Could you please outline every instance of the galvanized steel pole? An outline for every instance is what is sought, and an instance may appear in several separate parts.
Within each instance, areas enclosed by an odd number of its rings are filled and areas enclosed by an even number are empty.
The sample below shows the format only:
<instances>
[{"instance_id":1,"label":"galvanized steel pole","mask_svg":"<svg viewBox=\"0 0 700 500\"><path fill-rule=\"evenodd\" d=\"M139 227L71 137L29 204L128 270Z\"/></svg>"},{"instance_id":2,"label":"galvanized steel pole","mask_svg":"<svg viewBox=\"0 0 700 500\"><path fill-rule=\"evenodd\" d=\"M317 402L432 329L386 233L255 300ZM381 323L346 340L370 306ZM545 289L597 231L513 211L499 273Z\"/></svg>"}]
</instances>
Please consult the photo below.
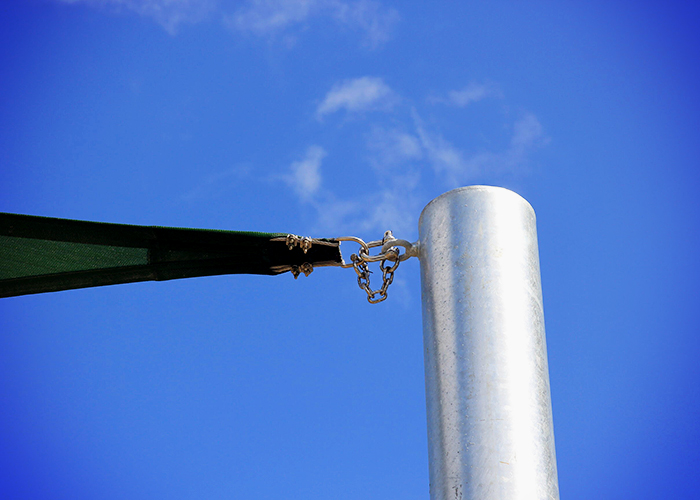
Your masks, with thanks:
<instances>
[{"instance_id":1,"label":"galvanized steel pole","mask_svg":"<svg viewBox=\"0 0 700 500\"><path fill-rule=\"evenodd\" d=\"M430 500L532 500L559 499L544 325L535 214L529 203L512 191L496 187L472 186L453 190L433 200L423 211L419 224L430 473Z\"/></svg>"}]
</instances>

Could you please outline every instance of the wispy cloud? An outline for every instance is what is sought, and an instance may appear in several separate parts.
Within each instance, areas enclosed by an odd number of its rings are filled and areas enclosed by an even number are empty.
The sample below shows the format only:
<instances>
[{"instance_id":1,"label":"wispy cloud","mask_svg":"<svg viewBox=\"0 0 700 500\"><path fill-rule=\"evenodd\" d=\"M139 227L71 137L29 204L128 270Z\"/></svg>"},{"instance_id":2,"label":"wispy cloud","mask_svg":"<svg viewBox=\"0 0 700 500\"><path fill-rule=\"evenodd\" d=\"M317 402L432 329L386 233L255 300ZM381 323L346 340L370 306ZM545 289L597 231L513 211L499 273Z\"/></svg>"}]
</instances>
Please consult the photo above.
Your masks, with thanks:
<instances>
[{"instance_id":1,"label":"wispy cloud","mask_svg":"<svg viewBox=\"0 0 700 500\"><path fill-rule=\"evenodd\" d=\"M464 156L463 152L444 139L441 134L427 130L422 120L416 111L412 110L416 134L430 164L437 175L447 178L449 183L453 184L457 183L457 175L462 178L470 176L474 174Z\"/></svg>"},{"instance_id":2,"label":"wispy cloud","mask_svg":"<svg viewBox=\"0 0 700 500\"><path fill-rule=\"evenodd\" d=\"M282 177L282 178L297 194L301 201L310 202L319 191L321 187L322 180L321 173L321 164L327 153L321 146L313 145L308 147L303 159L293 162L290 167L290 172Z\"/></svg>"},{"instance_id":3,"label":"wispy cloud","mask_svg":"<svg viewBox=\"0 0 700 500\"><path fill-rule=\"evenodd\" d=\"M531 113L526 113L520 119L516 121L513 128L514 132L511 141L511 149L517 151L521 154L526 153L528 149L546 144L548 140L544 133L543 128L536 116Z\"/></svg>"},{"instance_id":4,"label":"wispy cloud","mask_svg":"<svg viewBox=\"0 0 700 500\"><path fill-rule=\"evenodd\" d=\"M393 128L389 129L377 126L374 126L369 136L367 142L367 147L370 153L369 158L370 162L379 173L389 173L396 167L402 167L408 162L413 162L421 160L424 156L424 150L418 137L411 133Z\"/></svg>"},{"instance_id":5,"label":"wispy cloud","mask_svg":"<svg viewBox=\"0 0 700 500\"><path fill-rule=\"evenodd\" d=\"M271 39L279 37L288 42L295 39L294 27L300 28L297 32L307 28L311 20L330 21L360 34L363 45L373 49L388 40L400 16L396 9L384 7L378 0L248 0L241 2L234 8L227 7L230 2L218 0L54 0L59 3L73 5L83 5L112 12L131 12L154 20L169 33L175 35L182 24L193 24L209 19L221 20L226 27L234 31Z\"/></svg>"},{"instance_id":6,"label":"wispy cloud","mask_svg":"<svg viewBox=\"0 0 700 500\"><path fill-rule=\"evenodd\" d=\"M385 84L382 78L366 76L354 79L346 80L334 85L317 108L316 115L320 121L325 115L344 109L348 112L357 112L375 110L389 110L398 100L396 95L389 86Z\"/></svg>"},{"instance_id":7,"label":"wispy cloud","mask_svg":"<svg viewBox=\"0 0 700 500\"><path fill-rule=\"evenodd\" d=\"M343 2L338 0L328 1L332 6L333 17L343 24L353 29L357 29L365 34L365 45L373 48L389 40L395 25L400 19L398 11L392 8L384 8L379 2L370 0L362 0L351 2Z\"/></svg>"},{"instance_id":8,"label":"wispy cloud","mask_svg":"<svg viewBox=\"0 0 700 500\"><path fill-rule=\"evenodd\" d=\"M231 28L261 36L267 36L274 35L292 25L304 22L312 15L319 11L321 2L317 0L249 0L246 5L240 8L232 14L226 17L226 22Z\"/></svg>"},{"instance_id":9,"label":"wispy cloud","mask_svg":"<svg viewBox=\"0 0 700 500\"><path fill-rule=\"evenodd\" d=\"M549 141L535 114L524 113L514 121L503 123L508 136L489 141L490 149L475 150L449 140L437 129L432 116L430 126L423 120L417 110L377 77L364 77L340 82L333 86L315 110L320 121L324 116L342 110L350 113L372 110L392 111L388 114L372 116L364 145L357 144L356 149L365 150L365 161L374 170L374 177L365 177L361 192L351 199L343 198L321 183L320 159L324 157L308 153L305 160L293 164L293 172L309 172L311 189L295 189L300 201L314 208L316 213L315 230L334 233L348 231L369 231L380 234L387 229L410 235L415 234L416 219L421 206L429 199L426 184L434 185L436 189L449 189L496 176L518 174L527 170L531 153ZM471 84L450 95L450 104L461 107L489 96L501 97L495 85L481 85ZM492 144L503 144L499 149ZM301 185L300 180L290 185Z\"/></svg>"},{"instance_id":10,"label":"wispy cloud","mask_svg":"<svg viewBox=\"0 0 700 500\"><path fill-rule=\"evenodd\" d=\"M536 115L527 112L512 125L513 132L508 147L502 150L492 151L484 151L468 154L456 147L437 132L428 131L418 115L414 110L413 114L417 136L436 175L444 179L448 187L456 187L472 180L478 175L493 174L514 173L526 167L529 154L549 141Z\"/></svg>"},{"instance_id":11,"label":"wispy cloud","mask_svg":"<svg viewBox=\"0 0 700 500\"><path fill-rule=\"evenodd\" d=\"M126 10L154 20L171 34L175 34L181 25L199 22L207 18L217 10L218 4L217 0L57 0L61 3L75 5L85 5L117 12Z\"/></svg>"},{"instance_id":12,"label":"wispy cloud","mask_svg":"<svg viewBox=\"0 0 700 500\"><path fill-rule=\"evenodd\" d=\"M363 33L365 45L373 48L388 40L395 24L399 18L398 12L391 8L384 8L381 3L375 0L357 0L353 1L339 0L248 0L246 4L225 18L226 24L233 29L262 37L273 38L283 34L288 35L289 30L296 26L302 26L311 19L325 17L349 28Z\"/></svg>"},{"instance_id":13,"label":"wispy cloud","mask_svg":"<svg viewBox=\"0 0 700 500\"><path fill-rule=\"evenodd\" d=\"M458 90L452 90L448 92L446 97L430 96L428 100L434 103L441 103L459 107L465 107L472 103L477 102L489 97L500 97L501 93L499 89L495 84L489 83L479 83L473 82Z\"/></svg>"},{"instance_id":14,"label":"wispy cloud","mask_svg":"<svg viewBox=\"0 0 700 500\"><path fill-rule=\"evenodd\" d=\"M210 174L206 176L188 192L182 196L183 200L188 202L200 200L209 200L217 198L225 194L240 184L242 179L250 179L252 170L250 165L246 164L239 164L228 169Z\"/></svg>"},{"instance_id":15,"label":"wispy cloud","mask_svg":"<svg viewBox=\"0 0 700 500\"><path fill-rule=\"evenodd\" d=\"M323 184L322 164L327 155L326 151L317 144L308 147L302 159L292 162L285 173L272 177L271 180L283 182L292 189L300 203L313 209L315 216L311 230L323 234L339 235L343 232L381 234L387 229L406 234L415 228L415 215L419 202L415 194L420 178L417 172L406 171L402 175L390 177L388 181L382 183L381 189L359 190L357 194L351 198L343 198Z\"/></svg>"},{"instance_id":16,"label":"wispy cloud","mask_svg":"<svg viewBox=\"0 0 700 500\"><path fill-rule=\"evenodd\" d=\"M421 199L419 191L421 178L419 171L415 170L407 170L401 176L397 176L384 183L381 188L368 194L363 205L365 209L361 212L352 214L349 220L353 217L360 218L360 222L355 224L363 231L381 236L385 230L390 229L400 238L402 234L409 238L413 238L417 225L417 216L420 210Z\"/></svg>"},{"instance_id":17,"label":"wispy cloud","mask_svg":"<svg viewBox=\"0 0 700 500\"><path fill-rule=\"evenodd\" d=\"M316 196L306 201L314 210L316 215L312 230L324 234L339 235L344 233L353 234L364 234L380 238L384 231L391 229L397 235L406 235L411 238L415 232L417 214L419 209L420 201L417 190L420 177L416 174L399 177L383 188L362 192L350 199L340 197L328 189L321 189Z\"/></svg>"}]
</instances>

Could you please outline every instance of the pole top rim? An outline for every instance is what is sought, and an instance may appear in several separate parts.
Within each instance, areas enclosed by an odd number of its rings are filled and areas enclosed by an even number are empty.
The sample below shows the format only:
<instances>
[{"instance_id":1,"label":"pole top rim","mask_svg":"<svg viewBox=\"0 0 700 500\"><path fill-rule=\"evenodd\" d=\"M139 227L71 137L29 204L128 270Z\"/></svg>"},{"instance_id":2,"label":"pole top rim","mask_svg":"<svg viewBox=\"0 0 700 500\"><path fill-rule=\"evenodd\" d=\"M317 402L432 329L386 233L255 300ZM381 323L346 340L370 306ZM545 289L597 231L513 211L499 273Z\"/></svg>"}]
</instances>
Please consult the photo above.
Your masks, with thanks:
<instances>
[{"instance_id":1,"label":"pole top rim","mask_svg":"<svg viewBox=\"0 0 700 500\"><path fill-rule=\"evenodd\" d=\"M453 189L442 194L430 201L422 210L419 220L419 226L424 215L431 206L444 200L455 196L461 193L469 191L474 192L485 192L495 196L514 197L527 206L534 214L534 210L531 204L523 197L514 191L503 187L487 185L474 185L470 186L465 186Z\"/></svg>"}]
</instances>

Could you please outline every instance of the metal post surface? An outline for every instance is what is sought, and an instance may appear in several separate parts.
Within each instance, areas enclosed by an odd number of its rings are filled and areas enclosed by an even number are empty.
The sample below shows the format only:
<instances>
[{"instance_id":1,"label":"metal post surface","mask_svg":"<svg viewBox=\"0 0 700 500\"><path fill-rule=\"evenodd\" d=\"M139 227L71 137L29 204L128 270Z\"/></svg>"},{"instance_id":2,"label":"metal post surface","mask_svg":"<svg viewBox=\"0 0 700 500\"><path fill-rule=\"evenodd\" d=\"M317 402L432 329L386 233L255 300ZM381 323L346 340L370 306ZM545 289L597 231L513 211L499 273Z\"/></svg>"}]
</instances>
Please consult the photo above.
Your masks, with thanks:
<instances>
[{"instance_id":1,"label":"metal post surface","mask_svg":"<svg viewBox=\"0 0 700 500\"><path fill-rule=\"evenodd\" d=\"M469 186L448 192L429 203L421 215L419 227L428 428L431 500L533 500L559 499L535 217L534 209L522 197L507 189L485 186Z\"/></svg>"}]
</instances>

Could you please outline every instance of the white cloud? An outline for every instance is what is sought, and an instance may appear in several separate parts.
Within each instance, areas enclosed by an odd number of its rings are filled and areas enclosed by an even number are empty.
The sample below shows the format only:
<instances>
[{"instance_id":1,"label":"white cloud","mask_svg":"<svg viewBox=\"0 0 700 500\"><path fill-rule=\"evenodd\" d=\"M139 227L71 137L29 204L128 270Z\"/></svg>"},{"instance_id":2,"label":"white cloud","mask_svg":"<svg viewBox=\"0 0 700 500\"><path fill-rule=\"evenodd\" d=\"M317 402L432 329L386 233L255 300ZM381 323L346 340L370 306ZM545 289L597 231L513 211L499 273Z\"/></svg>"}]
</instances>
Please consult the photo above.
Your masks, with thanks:
<instances>
[{"instance_id":1,"label":"white cloud","mask_svg":"<svg viewBox=\"0 0 700 500\"><path fill-rule=\"evenodd\" d=\"M250 0L246 6L242 7L226 18L227 25L237 30L250 32L259 36L273 35L291 25L303 22L313 13L317 12L321 3L317 0Z\"/></svg>"},{"instance_id":2,"label":"white cloud","mask_svg":"<svg viewBox=\"0 0 700 500\"><path fill-rule=\"evenodd\" d=\"M458 107L465 107L470 104L484 99L488 97L501 97L500 91L496 85L489 83L479 83L473 82L459 90L453 90L448 92L446 98L442 97L429 97L429 101L435 103L442 103Z\"/></svg>"},{"instance_id":3,"label":"white cloud","mask_svg":"<svg viewBox=\"0 0 700 500\"><path fill-rule=\"evenodd\" d=\"M316 212L316 222L312 229L320 234L341 235L345 234L364 235L372 239L380 239L385 231L391 229L398 238L415 238L417 216L419 209L419 200L418 193L419 175L412 173L398 178L387 187L359 194L351 199L343 199L328 191L324 191L309 202Z\"/></svg>"},{"instance_id":4,"label":"white cloud","mask_svg":"<svg viewBox=\"0 0 700 500\"><path fill-rule=\"evenodd\" d=\"M351 28L357 29L365 33L365 42L369 47L373 48L385 42L389 39L394 26L399 20L399 13L394 9L384 9L379 2L370 0L361 0L353 2L345 2L337 0L332 0L327 3L332 5L333 16L340 22Z\"/></svg>"},{"instance_id":5,"label":"white cloud","mask_svg":"<svg viewBox=\"0 0 700 500\"><path fill-rule=\"evenodd\" d=\"M232 14L225 17L225 23L233 29L264 37L274 37L289 30L295 26L302 25L312 18L326 16L345 26L362 32L365 37L365 44L374 47L387 40L399 16L395 9L385 9L380 2L373 0L357 0L353 1L339 0L248 0L245 5Z\"/></svg>"},{"instance_id":6,"label":"white cloud","mask_svg":"<svg viewBox=\"0 0 700 500\"><path fill-rule=\"evenodd\" d=\"M385 84L381 78L367 76L344 81L334 85L325 97L322 103L317 107L316 114L319 121L325 115L344 109L349 112L355 112L390 109L397 102L397 95Z\"/></svg>"},{"instance_id":7,"label":"white cloud","mask_svg":"<svg viewBox=\"0 0 700 500\"><path fill-rule=\"evenodd\" d=\"M321 234L337 235L350 234L358 230L357 226L352 223L348 224L349 220L356 219L362 208L359 200L347 200L339 199L331 193L325 193L324 198L313 203L316 214L316 221L313 226L312 230Z\"/></svg>"},{"instance_id":8,"label":"white cloud","mask_svg":"<svg viewBox=\"0 0 700 500\"><path fill-rule=\"evenodd\" d=\"M546 143L547 139L544 134L542 126L535 115L531 113L527 113L513 125L514 133L511 142L511 147L516 150L525 150L538 145Z\"/></svg>"},{"instance_id":9,"label":"white cloud","mask_svg":"<svg viewBox=\"0 0 700 500\"><path fill-rule=\"evenodd\" d=\"M502 175L522 174L527 171L532 152L549 141L541 124L533 113L523 113L517 120L505 125L506 134L488 140L489 149L469 153L464 145L451 143L434 125L435 116L426 124L415 109L404 106L389 115L372 115L374 123L365 134L364 152L356 158L373 167L373 172L365 173L352 196L342 197L325 182L322 187L320 165L327 152L319 146L309 147L305 159L292 163L292 174L285 179L293 188L300 202L313 209L315 222L311 229L316 233L330 235L351 234L378 239L389 228L400 238L415 239L418 214L433 193L488 179L497 182ZM319 118L339 110L353 112L389 108L407 100L400 99L380 78L365 77L338 83L329 91L316 111ZM480 95L475 90L460 102L473 101ZM356 148L363 152L363 147L357 143ZM405 120L406 113L413 118Z\"/></svg>"},{"instance_id":10,"label":"white cloud","mask_svg":"<svg viewBox=\"0 0 700 500\"><path fill-rule=\"evenodd\" d=\"M224 25L234 30L263 37L273 38L281 34L288 43L295 38L287 32L296 26L305 27L306 23L312 19L325 17L344 27L361 33L364 45L373 48L388 40L395 24L400 19L396 9L386 8L377 0L248 0L244 2L234 2L239 5L232 12L225 7L231 2L218 0L54 0L60 3L74 5L83 5L115 12L131 11L139 15L153 19L171 34L175 34L182 24L193 24L215 17L223 20Z\"/></svg>"},{"instance_id":11,"label":"white cloud","mask_svg":"<svg viewBox=\"0 0 700 500\"><path fill-rule=\"evenodd\" d=\"M528 162L528 157L533 150L547 143L548 139L544 133L543 129L536 116L531 113L526 113L513 124L513 133L506 149L499 151L485 151L468 155L448 141L439 133L427 130L419 116L414 109L413 114L417 137L435 174L444 179L448 187L456 187L471 181L478 175L487 174L514 173L524 168Z\"/></svg>"},{"instance_id":12,"label":"white cloud","mask_svg":"<svg viewBox=\"0 0 700 500\"><path fill-rule=\"evenodd\" d=\"M294 190L299 197L301 201L307 202L312 200L315 195L320 191L322 179L320 170L322 161L328 153L321 147L315 145L309 147L306 152L305 157L301 160L293 162L290 167L291 173L283 178Z\"/></svg>"},{"instance_id":13,"label":"white cloud","mask_svg":"<svg viewBox=\"0 0 700 500\"><path fill-rule=\"evenodd\" d=\"M420 202L419 189L421 176L419 172L414 170L408 170L400 176L396 176L389 181L387 186L368 195L364 204L365 210L357 214L362 217L362 221L358 224L361 230L373 234L379 234L378 239L384 231L389 229L393 231L395 236L399 238L414 238L417 226L417 216L420 211Z\"/></svg>"},{"instance_id":14,"label":"white cloud","mask_svg":"<svg viewBox=\"0 0 700 500\"><path fill-rule=\"evenodd\" d=\"M465 160L463 152L444 139L440 134L427 130L419 116L414 109L412 113L417 136L429 162L437 175L440 175L447 179L449 185L459 184L458 178L467 178L475 173L472 166Z\"/></svg>"},{"instance_id":15,"label":"white cloud","mask_svg":"<svg viewBox=\"0 0 700 500\"><path fill-rule=\"evenodd\" d=\"M381 172L392 171L394 167L401 166L407 162L414 162L423 158L424 152L421 144L419 138L412 134L396 129L392 129L388 130L380 127L374 127L367 141L367 146L370 152L370 162L375 168Z\"/></svg>"},{"instance_id":16,"label":"white cloud","mask_svg":"<svg viewBox=\"0 0 700 500\"><path fill-rule=\"evenodd\" d=\"M476 102L485 98L493 94L493 90L489 85L472 83L461 90L454 90L449 92L448 95L449 101L456 106L463 107L473 102Z\"/></svg>"},{"instance_id":17,"label":"white cloud","mask_svg":"<svg viewBox=\"0 0 700 500\"><path fill-rule=\"evenodd\" d=\"M349 199L344 199L322 185L321 164L327 153L321 146L313 145L308 148L303 158L292 163L287 173L273 177L272 180L281 180L291 187L299 202L312 208L315 214L315 223L311 229L315 232L332 235L351 234L368 234L379 239L385 230L390 229L399 234L414 234L419 201L416 194L420 176L417 171L408 169L400 175L389 177L387 181L379 183L384 187L358 191L356 195Z\"/></svg>"},{"instance_id":18,"label":"white cloud","mask_svg":"<svg viewBox=\"0 0 700 500\"><path fill-rule=\"evenodd\" d=\"M179 26L184 23L195 23L204 20L217 9L217 0L211 0L57 0L62 3L76 5L80 4L119 12L125 10L134 12L142 16L152 18L171 34L175 34Z\"/></svg>"}]
</instances>

